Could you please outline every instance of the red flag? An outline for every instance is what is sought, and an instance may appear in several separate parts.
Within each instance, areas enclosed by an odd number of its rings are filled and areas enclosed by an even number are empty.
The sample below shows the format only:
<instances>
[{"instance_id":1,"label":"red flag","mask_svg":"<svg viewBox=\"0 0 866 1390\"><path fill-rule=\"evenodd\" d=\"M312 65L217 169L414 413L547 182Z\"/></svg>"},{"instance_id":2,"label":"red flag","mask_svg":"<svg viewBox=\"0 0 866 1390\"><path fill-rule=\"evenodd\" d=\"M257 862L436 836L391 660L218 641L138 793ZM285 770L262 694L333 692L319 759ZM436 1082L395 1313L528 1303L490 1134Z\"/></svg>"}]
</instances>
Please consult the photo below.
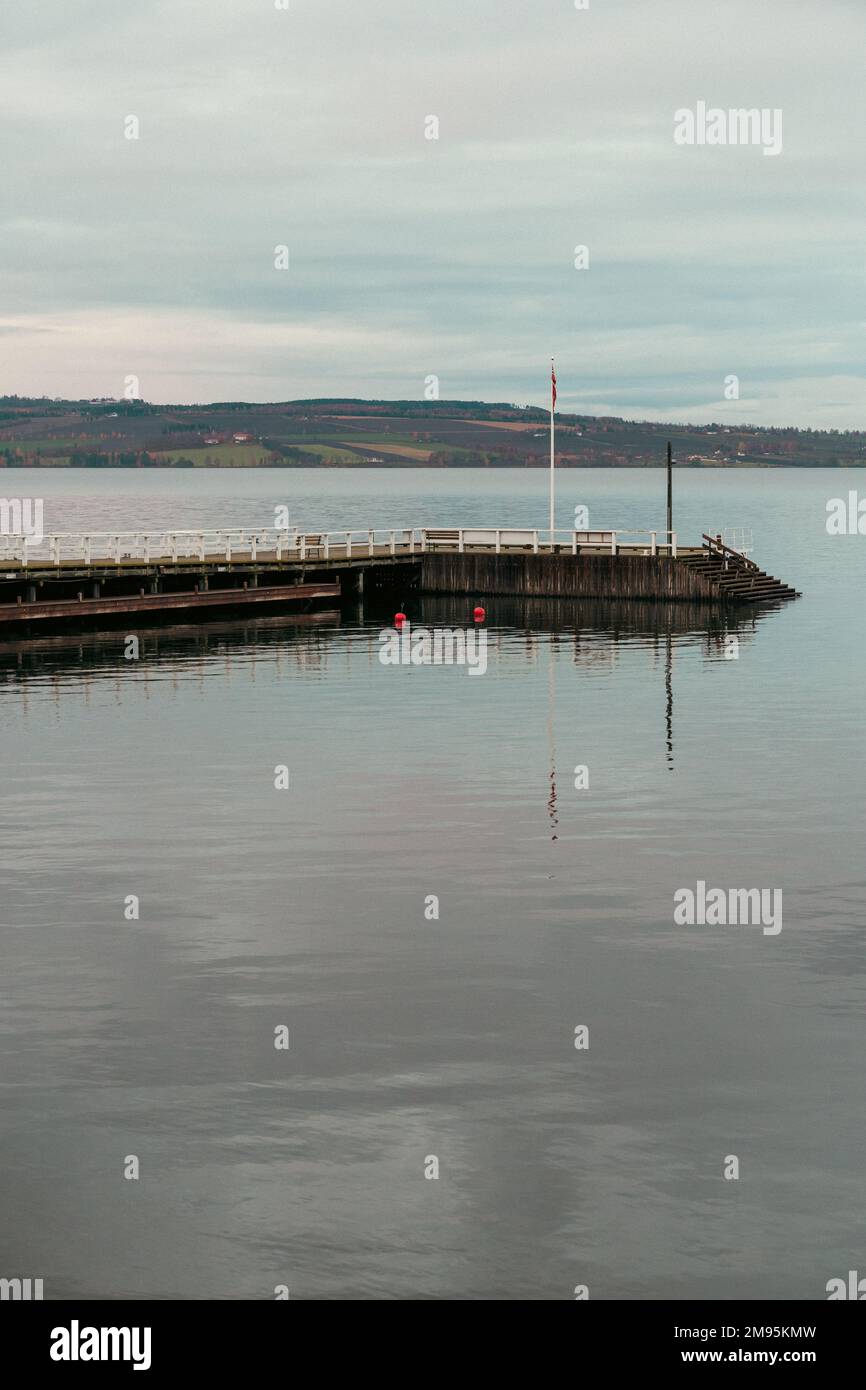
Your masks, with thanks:
<instances>
[{"instance_id":1,"label":"red flag","mask_svg":"<svg viewBox=\"0 0 866 1390\"><path fill-rule=\"evenodd\" d=\"M557 396L555 368L552 362L551 373L552 403L552 409L555 409Z\"/></svg>"}]
</instances>

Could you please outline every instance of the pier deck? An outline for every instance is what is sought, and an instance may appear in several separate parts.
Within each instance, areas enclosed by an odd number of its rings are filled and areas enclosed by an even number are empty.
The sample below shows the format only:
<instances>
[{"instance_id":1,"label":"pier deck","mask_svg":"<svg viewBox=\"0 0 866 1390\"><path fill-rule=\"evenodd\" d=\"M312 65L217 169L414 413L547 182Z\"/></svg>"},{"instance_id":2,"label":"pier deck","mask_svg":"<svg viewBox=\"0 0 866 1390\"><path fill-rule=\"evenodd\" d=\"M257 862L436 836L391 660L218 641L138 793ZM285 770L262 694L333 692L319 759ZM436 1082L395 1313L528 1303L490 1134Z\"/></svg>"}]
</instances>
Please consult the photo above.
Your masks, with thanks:
<instances>
[{"instance_id":1,"label":"pier deck","mask_svg":"<svg viewBox=\"0 0 866 1390\"><path fill-rule=\"evenodd\" d=\"M0 629L31 622L78 622L90 615L276 605L307 608L319 601L364 592L367 580L375 590L397 585L422 591L455 594L682 600L716 603L757 603L797 596L793 589L763 572L752 560L707 534L700 545L681 546L675 533L605 530L550 533L526 528L409 528L316 532L258 529L45 535L37 539L0 535Z\"/></svg>"}]
</instances>

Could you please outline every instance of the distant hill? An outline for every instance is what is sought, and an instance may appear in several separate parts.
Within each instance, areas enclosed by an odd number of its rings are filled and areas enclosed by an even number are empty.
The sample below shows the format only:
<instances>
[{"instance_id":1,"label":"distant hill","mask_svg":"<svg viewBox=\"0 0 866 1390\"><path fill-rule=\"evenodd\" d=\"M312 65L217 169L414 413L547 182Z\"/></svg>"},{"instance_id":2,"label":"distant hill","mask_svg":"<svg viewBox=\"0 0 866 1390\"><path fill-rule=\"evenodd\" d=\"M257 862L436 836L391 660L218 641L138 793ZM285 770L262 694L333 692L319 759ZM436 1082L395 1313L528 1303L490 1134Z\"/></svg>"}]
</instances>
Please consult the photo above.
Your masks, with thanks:
<instances>
[{"instance_id":1,"label":"distant hill","mask_svg":"<svg viewBox=\"0 0 866 1390\"><path fill-rule=\"evenodd\" d=\"M273 466L332 467L545 467L549 462L548 413L536 407L463 401L379 401L327 398L268 404L226 402L192 406L157 405L138 400L65 401L0 396L0 466L67 467L229 467ZM708 467L799 466L845 467L866 464L866 432L724 425L670 425L557 412L556 460L559 467L625 467L662 465L668 438L678 466Z\"/></svg>"}]
</instances>

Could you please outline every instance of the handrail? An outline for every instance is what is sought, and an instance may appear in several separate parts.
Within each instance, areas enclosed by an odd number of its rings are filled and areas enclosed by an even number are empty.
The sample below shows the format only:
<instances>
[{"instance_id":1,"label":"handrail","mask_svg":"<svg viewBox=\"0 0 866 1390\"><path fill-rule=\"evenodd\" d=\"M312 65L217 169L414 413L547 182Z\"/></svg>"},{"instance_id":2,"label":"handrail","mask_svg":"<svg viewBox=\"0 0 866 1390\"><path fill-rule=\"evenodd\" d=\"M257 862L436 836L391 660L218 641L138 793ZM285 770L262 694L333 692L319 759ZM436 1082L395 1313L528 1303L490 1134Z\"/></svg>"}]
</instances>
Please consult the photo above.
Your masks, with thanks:
<instances>
[{"instance_id":1,"label":"handrail","mask_svg":"<svg viewBox=\"0 0 866 1390\"><path fill-rule=\"evenodd\" d=\"M218 529L90 532L58 532L37 536L0 534L0 563L18 563L24 568L35 565L143 563L147 565L248 562L262 564L270 560L326 561L411 555L449 548L460 553L473 550L516 551L578 554L585 551L615 554L631 550L650 555L677 555L677 532L662 530L647 531L608 529L553 531L524 527L424 527L369 528L328 532L279 528L222 528Z\"/></svg>"},{"instance_id":2,"label":"handrail","mask_svg":"<svg viewBox=\"0 0 866 1390\"><path fill-rule=\"evenodd\" d=\"M496 551L531 548L535 553L568 550L575 555L582 550L606 550L613 554L632 549L655 555L668 553L675 558L677 554L677 532L664 530L636 530L604 528L551 531L547 528L511 527L431 527L424 529L425 548L447 549L453 547L462 553L468 548L492 548Z\"/></svg>"},{"instance_id":3,"label":"handrail","mask_svg":"<svg viewBox=\"0 0 866 1390\"><path fill-rule=\"evenodd\" d=\"M723 542L720 535L712 536L702 532L702 538L707 544L707 548L711 553L715 551L724 557L731 556L745 568L759 570L759 566L745 555Z\"/></svg>"},{"instance_id":4,"label":"handrail","mask_svg":"<svg viewBox=\"0 0 866 1390\"><path fill-rule=\"evenodd\" d=\"M283 528L226 528L203 530L176 530L91 532L85 533L60 532L36 536L0 534L0 563L16 561L25 567L44 562L57 566L65 561L104 562L142 561L147 564L237 560L241 557L260 563L266 558L299 559L384 553L414 553L423 547L423 529L415 527L315 533Z\"/></svg>"}]
</instances>

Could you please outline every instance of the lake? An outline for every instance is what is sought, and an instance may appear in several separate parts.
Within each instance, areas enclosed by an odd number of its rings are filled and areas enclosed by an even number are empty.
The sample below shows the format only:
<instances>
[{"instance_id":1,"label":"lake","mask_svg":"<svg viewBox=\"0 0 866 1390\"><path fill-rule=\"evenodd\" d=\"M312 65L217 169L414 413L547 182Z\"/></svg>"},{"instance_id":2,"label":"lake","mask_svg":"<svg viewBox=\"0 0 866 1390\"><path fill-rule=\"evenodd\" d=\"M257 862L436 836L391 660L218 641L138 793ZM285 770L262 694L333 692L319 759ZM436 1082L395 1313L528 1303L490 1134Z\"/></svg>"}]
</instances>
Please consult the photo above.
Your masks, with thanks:
<instances>
[{"instance_id":1,"label":"lake","mask_svg":"<svg viewBox=\"0 0 866 1390\"><path fill-rule=\"evenodd\" d=\"M379 635L391 614L352 606L303 626L286 617L140 629L140 659L126 660L124 632L0 643L2 758L2 1276L43 1278L46 1298L273 1299L279 1287L296 1299L572 1299L585 1286L591 1299L824 1299L827 1280L865 1266L861 1216L866 1034L863 837L866 537L827 536L826 502L866 488L863 470L683 470L674 476L674 523L683 542L731 525L753 528L755 559L804 595L781 608L726 618L670 608L487 600L487 672L474 680L462 666L383 666ZM278 505L306 530L436 524L545 526L546 472L474 470L7 471L5 494L43 496L47 531L272 525ZM558 475L558 526L586 504L591 528L664 528L664 471L562 470ZM784 926L676 924L674 893L698 885L781 890ZM412 623L472 627L471 603L408 597Z\"/></svg>"}]
</instances>

